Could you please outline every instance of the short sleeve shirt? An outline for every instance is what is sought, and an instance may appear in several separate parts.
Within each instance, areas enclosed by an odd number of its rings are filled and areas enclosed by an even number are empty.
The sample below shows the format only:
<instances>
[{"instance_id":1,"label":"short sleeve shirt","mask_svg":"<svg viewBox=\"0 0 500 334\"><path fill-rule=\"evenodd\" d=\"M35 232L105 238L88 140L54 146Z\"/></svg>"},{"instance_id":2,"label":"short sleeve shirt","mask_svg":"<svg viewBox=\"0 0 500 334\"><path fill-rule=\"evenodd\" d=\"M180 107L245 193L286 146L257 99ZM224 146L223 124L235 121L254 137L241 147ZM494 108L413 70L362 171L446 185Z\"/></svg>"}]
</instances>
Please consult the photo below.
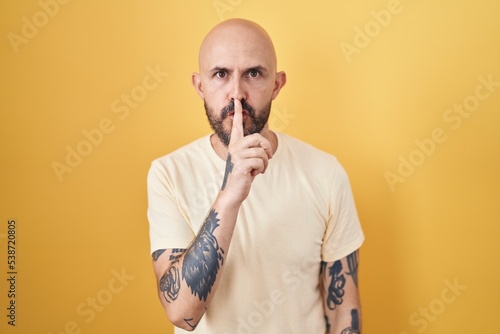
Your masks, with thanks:
<instances>
[{"instance_id":1,"label":"short sleeve shirt","mask_svg":"<svg viewBox=\"0 0 500 334\"><path fill-rule=\"evenodd\" d=\"M359 248L364 240L347 174L335 157L282 133L277 133L278 147L265 173L257 176L254 180L249 195L240 208L220 284L209 308L193 333L215 334L254 333L300 333L325 334L324 314L319 282L321 261L330 262L343 258ZM210 142L210 137L206 136L153 162L148 175L148 217L150 225L151 253L158 249L187 248L199 230L220 189L226 164L214 151ZM188 332L176 328L176 334Z\"/></svg>"}]
</instances>

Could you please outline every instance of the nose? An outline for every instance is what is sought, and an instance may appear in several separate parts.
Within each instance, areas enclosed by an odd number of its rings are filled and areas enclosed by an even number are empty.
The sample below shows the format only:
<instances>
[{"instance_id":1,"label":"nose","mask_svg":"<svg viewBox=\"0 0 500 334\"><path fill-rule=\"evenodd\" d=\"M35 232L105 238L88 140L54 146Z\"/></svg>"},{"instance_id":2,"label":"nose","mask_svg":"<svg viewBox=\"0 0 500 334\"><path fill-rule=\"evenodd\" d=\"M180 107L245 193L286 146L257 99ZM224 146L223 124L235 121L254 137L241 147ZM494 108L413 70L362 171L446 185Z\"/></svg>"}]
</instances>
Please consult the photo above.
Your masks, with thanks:
<instances>
[{"instance_id":1,"label":"nose","mask_svg":"<svg viewBox=\"0 0 500 334\"><path fill-rule=\"evenodd\" d=\"M246 94L246 90L244 86L244 83L242 83L240 78L233 78L229 94L229 100L237 99L241 101L242 99L246 99L247 98Z\"/></svg>"}]
</instances>

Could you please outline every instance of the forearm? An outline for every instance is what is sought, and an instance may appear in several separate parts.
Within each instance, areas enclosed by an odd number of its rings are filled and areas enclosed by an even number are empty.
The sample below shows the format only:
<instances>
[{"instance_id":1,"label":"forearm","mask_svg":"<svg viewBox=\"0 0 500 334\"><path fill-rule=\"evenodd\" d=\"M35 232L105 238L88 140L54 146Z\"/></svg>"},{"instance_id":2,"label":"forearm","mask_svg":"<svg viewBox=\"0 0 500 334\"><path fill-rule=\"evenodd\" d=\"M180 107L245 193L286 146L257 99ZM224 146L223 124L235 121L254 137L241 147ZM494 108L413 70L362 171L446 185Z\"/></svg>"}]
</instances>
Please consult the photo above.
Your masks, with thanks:
<instances>
[{"instance_id":1,"label":"forearm","mask_svg":"<svg viewBox=\"0 0 500 334\"><path fill-rule=\"evenodd\" d=\"M359 252L357 250L343 259L330 263L322 262L322 286L325 316L327 334L360 334L362 325L361 316L361 308L358 287L358 258Z\"/></svg>"},{"instance_id":2,"label":"forearm","mask_svg":"<svg viewBox=\"0 0 500 334\"><path fill-rule=\"evenodd\" d=\"M158 271L158 290L162 303L171 322L178 327L188 330L193 330L209 306L218 286L225 263L240 204L230 202L221 193L214 203L196 237L186 250L177 250L168 255L168 267L162 271Z\"/></svg>"},{"instance_id":3,"label":"forearm","mask_svg":"<svg viewBox=\"0 0 500 334\"><path fill-rule=\"evenodd\" d=\"M361 307L359 303L350 303L337 307L334 311L328 310L325 313L325 321L327 321L327 334L362 334Z\"/></svg>"}]
</instances>

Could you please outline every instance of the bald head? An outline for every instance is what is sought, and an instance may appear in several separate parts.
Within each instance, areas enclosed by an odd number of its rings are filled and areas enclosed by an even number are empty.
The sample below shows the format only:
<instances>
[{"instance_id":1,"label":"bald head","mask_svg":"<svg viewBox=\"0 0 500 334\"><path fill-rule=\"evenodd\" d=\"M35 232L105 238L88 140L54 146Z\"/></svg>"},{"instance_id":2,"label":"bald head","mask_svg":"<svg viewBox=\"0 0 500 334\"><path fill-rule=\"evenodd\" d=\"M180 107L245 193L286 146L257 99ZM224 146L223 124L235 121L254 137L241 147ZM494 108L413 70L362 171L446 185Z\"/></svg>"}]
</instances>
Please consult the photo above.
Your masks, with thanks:
<instances>
[{"instance_id":1,"label":"bald head","mask_svg":"<svg viewBox=\"0 0 500 334\"><path fill-rule=\"evenodd\" d=\"M200 73L209 70L215 66L222 66L217 62L221 60L228 61L233 61L244 56L248 62L252 58L254 62L264 63L262 64L247 64L252 66L257 65L266 66L271 73L276 72L277 65L276 54L271 38L263 28L254 22L242 19L230 19L215 26L206 36L201 45L199 55L199 61Z\"/></svg>"}]
</instances>

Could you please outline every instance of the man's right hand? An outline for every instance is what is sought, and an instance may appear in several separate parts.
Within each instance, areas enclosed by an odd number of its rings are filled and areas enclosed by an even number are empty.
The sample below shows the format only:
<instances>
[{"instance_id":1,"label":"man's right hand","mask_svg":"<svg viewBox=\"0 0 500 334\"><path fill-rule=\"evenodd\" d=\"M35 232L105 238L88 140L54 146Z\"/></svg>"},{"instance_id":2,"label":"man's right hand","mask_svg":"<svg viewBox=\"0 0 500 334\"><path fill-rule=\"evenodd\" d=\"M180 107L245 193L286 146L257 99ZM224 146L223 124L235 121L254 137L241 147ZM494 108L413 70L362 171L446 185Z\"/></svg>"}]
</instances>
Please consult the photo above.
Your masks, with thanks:
<instances>
[{"instance_id":1,"label":"man's right hand","mask_svg":"<svg viewBox=\"0 0 500 334\"><path fill-rule=\"evenodd\" d=\"M244 201L248 195L250 190L251 184L257 175L265 172L267 168L269 160L273 156L271 143L264 137L258 133L245 136L243 126L243 112L240 100L234 100L234 112L230 143L228 146L228 156L226 166L222 191L230 195L232 200L240 202Z\"/></svg>"}]
</instances>

